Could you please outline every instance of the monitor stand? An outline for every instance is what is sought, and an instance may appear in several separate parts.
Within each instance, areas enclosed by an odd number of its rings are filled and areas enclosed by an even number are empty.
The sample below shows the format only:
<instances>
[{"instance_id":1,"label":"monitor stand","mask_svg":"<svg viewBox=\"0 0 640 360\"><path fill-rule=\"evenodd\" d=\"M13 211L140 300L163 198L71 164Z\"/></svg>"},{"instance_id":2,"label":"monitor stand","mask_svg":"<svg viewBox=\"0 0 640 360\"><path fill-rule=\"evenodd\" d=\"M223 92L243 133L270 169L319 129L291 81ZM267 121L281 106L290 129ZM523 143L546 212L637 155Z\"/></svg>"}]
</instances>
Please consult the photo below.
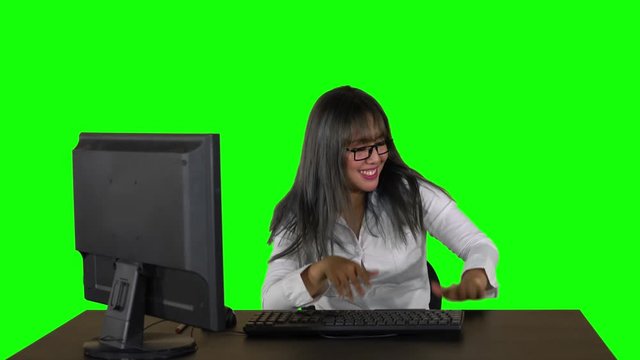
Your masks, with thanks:
<instances>
[{"instance_id":1,"label":"monitor stand","mask_svg":"<svg viewBox=\"0 0 640 360\"><path fill-rule=\"evenodd\" d=\"M141 264L129 263L118 260L116 264L116 268L101 337L84 343L84 351L86 356L102 359L153 359L160 358L165 359L185 355L196 351L197 347L193 338L182 335L163 333L144 333L145 297L146 283Z\"/></svg>"}]
</instances>

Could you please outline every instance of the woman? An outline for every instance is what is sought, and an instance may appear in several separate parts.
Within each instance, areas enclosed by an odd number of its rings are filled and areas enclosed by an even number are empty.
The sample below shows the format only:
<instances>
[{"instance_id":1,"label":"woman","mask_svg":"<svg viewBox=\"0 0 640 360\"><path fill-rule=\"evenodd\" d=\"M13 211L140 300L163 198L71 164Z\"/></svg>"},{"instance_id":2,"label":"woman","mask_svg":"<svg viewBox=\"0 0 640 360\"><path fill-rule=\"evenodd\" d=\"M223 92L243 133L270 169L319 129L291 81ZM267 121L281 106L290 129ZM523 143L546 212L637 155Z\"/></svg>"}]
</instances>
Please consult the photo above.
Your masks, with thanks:
<instances>
[{"instance_id":1,"label":"woman","mask_svg":"<svg viewBox=\"0 0 640 360\"><path fill-rule=\"evenodd\" d=\"M431 292L451 300L477 299L496 295L497 285L495 271L498 255L495 245L461 213L445 191L427 180L403 162L393 143L387 117L377 101L361 90L346 86L329 91L321 96L313 107L307 125L300 165L292 188L276 207L272 221L270 242L274 247L262 292L264 309L280 309L287 310L313 305L318 309L357 309L428 308ZM438 239L465 261L461 282L444 289L430 283L427 273L425 239L427 231Z\"/></svg>"}]
</instances>

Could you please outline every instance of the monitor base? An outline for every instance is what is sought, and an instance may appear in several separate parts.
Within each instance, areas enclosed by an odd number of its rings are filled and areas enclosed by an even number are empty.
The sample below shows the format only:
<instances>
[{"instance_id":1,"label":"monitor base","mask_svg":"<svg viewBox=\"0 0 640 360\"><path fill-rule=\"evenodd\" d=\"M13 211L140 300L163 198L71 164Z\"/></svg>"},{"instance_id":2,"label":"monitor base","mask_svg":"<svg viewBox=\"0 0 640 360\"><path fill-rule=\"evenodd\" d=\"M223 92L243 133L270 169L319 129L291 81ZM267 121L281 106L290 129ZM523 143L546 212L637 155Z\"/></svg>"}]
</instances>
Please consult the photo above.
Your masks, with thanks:
<instances>
[{"instance_id":1,"label":"monitor base","mask_svg":"<svg viewBox=\"0 0 640 360\"><path fill-rule=\"evenodd\" d=\"M160 333L145 333L142 348L133 348L121 349L103 344L98 340L92 340L84 343L84 355L92 358L105 359L168 359L192 353L196 351L197 347L193 338L181 335Z\"/></svg>"}]
</instances>

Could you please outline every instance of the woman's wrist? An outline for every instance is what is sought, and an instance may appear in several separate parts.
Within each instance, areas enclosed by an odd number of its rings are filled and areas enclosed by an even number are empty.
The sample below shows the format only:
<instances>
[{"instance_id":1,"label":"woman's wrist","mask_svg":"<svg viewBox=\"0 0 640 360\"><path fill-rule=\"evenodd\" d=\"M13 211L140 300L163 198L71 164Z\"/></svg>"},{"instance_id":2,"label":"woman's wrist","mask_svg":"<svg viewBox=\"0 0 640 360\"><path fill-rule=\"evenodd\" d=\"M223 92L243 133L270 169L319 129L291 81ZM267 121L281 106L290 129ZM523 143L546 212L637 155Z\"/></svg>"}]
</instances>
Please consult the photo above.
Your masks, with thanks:
<instances>
[{"instance_id":1,"label":"woman's wrist","mask_svg":"<svg viewBox=\"0 0 640 360\"><path fill-rule=\"evenodd\" d=\"M321 260L317 262L312 264L305 269L301 274L301 276L307 290L312 297L316 297L325 288L326 282L326 277L322 268L323 265Z\"/></svg>"},{"instance_id":2,"label":"woman's wrist","mask_svg":"<svg viewBox=\"0 0 640 360\"><path fill-rule=\"evenodd\" d=\"M319 286L323 284L326 279L326 275L324 274L323 265L324 265L323 260L319 260L321 261L316 262L309 266L308 270L309 274L309 278L312 283L317 285Z\"/></svg>"},{"instance_id":3,"label":"woman's wrist","mask_svg":"<svg viewBox=\"0 0 640 360\"><path fill-rule=\"evenodd\" d=\"M483 290L487 290L492 288L489 281L488 277L484 269L480 268L473 268L475 269L470 269L466 271L463 275L463 279L466 277L475 283L479 285Z\"/></svg>"}]
</instances>

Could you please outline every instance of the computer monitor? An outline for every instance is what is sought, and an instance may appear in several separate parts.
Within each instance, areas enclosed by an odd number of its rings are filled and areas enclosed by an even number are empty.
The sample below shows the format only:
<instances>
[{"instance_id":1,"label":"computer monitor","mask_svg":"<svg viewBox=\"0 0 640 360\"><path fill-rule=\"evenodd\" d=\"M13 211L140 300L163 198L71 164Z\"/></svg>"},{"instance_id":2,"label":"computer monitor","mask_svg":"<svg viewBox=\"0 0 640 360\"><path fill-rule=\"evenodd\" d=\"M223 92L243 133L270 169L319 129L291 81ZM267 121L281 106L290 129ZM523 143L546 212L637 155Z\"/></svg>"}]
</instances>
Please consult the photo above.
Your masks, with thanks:
<instances>
[{"instance_id":1,"label":"computer monitor","mask_svg":"<svg viewBox=\"0 0 640 360\"><path fill-rule=\"evenodd\" d=\"M220 135L119 134L81 133L77 147L73 151L73 175L76 248L83 256L85 298L108 305L100 338L85 344L85 352L88 356L107 358L164 357L177 356L196 350L192 337L143 333L144 314L190 325L212 331L223 330L233 319L233 313L224 306L220 182Z\"/></svg>"}]
</instances>

